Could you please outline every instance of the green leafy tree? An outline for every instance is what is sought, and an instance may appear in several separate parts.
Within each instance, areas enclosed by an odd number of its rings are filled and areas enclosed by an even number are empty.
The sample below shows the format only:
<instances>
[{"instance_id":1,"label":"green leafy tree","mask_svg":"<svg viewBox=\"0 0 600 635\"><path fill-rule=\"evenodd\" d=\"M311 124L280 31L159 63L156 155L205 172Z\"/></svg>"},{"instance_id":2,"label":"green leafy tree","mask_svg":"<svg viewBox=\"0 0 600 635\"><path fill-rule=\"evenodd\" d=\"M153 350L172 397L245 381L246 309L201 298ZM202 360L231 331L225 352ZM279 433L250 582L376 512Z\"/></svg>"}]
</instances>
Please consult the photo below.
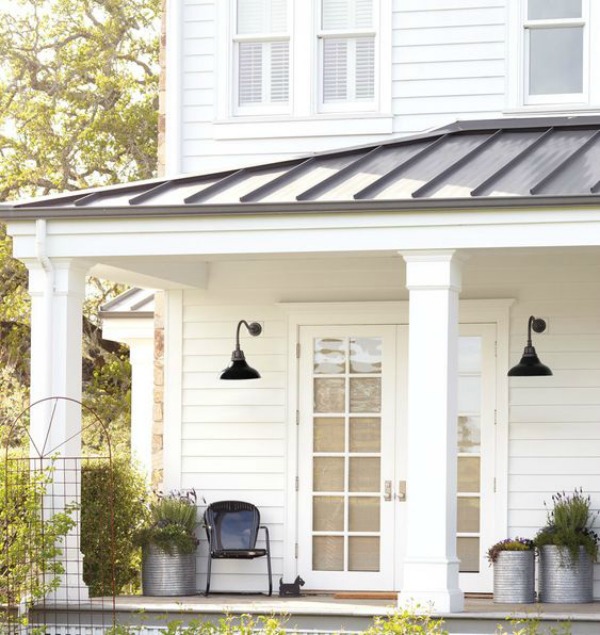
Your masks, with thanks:
<instances>
[{"instance_id":1,"label":"green leafy tree","mask_svg":"<svg viewBox=\"0 0 600 635\"><path fill-rule=\"evenodd\" d=\"M157 168L158 46L160 0L13 0L0 6L0 201L67 191L153 177ZM84 399L115 432L118 448L127 444L129 373L127 352L117 345L102 340L97 321L97 306L123 289L100 280L90 280L95 291L88 300L84 311ZM0 376L0 394L18 395L10 401L0 397L0 427L5 427L21 410L29 381L29 303L27 293L27 273L23 265L11 258L11 245L4 228L0 226L0 366L8 371ZM94 437L83 440L94 449L104 441Z\"/></svg>"}]
</instances>

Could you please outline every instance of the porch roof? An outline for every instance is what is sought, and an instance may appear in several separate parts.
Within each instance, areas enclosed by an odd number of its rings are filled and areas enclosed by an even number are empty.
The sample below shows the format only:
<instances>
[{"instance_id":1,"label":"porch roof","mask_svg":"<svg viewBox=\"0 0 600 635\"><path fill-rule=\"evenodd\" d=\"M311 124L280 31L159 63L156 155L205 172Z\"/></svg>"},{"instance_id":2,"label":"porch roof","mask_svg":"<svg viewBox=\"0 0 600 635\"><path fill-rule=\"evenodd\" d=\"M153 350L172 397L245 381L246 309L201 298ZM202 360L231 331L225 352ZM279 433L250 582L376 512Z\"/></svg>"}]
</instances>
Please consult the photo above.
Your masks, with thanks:
<instances>
[{"instance_id":1,"label":"porch roof","mask_svg":"<svg viewBox=\"0 0 600 635\"><path fill-rule=\"evenodd\" d=\"M183 215L387 210L450 209L515 207L598 206L600 199L600 116L566 116L504 119L459 122L425 133L357 147L314 154L301 158L212 174L187 175L171 179L165 178L67 193L0 205L0 217L6 220L31 218L124 217Z\"/></svg>"}]
</instances>

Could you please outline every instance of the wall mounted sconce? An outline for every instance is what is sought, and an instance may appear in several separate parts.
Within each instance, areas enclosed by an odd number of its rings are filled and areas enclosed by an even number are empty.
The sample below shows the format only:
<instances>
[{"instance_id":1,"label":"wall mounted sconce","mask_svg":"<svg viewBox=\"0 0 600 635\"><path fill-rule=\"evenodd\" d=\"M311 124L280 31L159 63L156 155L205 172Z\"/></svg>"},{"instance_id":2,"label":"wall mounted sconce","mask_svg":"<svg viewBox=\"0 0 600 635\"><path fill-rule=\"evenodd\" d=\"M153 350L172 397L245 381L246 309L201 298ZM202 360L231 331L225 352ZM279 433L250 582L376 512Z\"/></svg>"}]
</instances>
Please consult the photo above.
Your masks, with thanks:
<instances>
[{"instance_id":1,"label":"wall mounted sconce","mask_svg":"<svg viewBox=\"0 0 600 635\"><path fill-rule=\"evenodd\" d=\"M242 323L246 327L251 336L257 336L261 334L262 328L260 324L256 322L249 323L242 319L237 325L236 336L236 347L231 356L231 363L220 375L220 380L237 380L256 379L261 377L258 371L249 366L246 361L244 353L240 348L240 330Z\"/></svg>"},{"instance_id":2,"label":"wall mounted sconce","mask_svg":"<svg viewBox=\"0 0 600 635\"><path fill-rule=\"evenodd\" d=\"M550 368L541 363L532 344L532 340L531 333L532 329L537 333L541 333L545 331L547 325L543 319L530 316L528 323L528 334L527 343L524 349L523 355L519 363L509 370L508 376L548 376L553 374Z\"/></svg>"}]
</instances>

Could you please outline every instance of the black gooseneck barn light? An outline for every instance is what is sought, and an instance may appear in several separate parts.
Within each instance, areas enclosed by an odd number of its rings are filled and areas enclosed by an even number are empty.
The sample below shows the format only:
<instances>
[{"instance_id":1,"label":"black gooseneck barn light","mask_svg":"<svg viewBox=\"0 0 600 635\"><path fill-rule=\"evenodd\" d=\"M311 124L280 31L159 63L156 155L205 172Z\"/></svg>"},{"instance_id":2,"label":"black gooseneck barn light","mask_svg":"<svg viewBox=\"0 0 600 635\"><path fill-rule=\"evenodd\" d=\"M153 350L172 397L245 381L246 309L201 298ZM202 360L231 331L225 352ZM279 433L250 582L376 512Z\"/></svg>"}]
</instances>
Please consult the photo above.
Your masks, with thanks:
<instances>
[{"instance_id":1,"label":"black gooseneck barn light","mask_svg":"<svg viewBox=\"0 0 600 635\"><path fill-rule=\"evenodd\" d=\"M530 316L528 323L528 336L527 343L524 349L523 355L519 363L509 370L508 376L549 376L553 374L550 368L541 363L533 346L531 334L532 329L537 333L542 333L546 328L546 323L543 319Z\"/></svg>"},{"instance_id":2,"label":"black gooseneck barn light","mask_svg":"<svg viewBox=\"0 0 600 635\"><path fill-rule=\"evenodd\" d=\"M244 353L240 348L240 329L243 323L251 336L257 336L261 334L262 328L260 324L256 322L249 323L242 319L237 325L236 336L236 347L231 356L231 363L220 375L220 380L236 380L257 379L261 377L258 371L249 366L246 361Z\"/></svg>"}]
</instances>

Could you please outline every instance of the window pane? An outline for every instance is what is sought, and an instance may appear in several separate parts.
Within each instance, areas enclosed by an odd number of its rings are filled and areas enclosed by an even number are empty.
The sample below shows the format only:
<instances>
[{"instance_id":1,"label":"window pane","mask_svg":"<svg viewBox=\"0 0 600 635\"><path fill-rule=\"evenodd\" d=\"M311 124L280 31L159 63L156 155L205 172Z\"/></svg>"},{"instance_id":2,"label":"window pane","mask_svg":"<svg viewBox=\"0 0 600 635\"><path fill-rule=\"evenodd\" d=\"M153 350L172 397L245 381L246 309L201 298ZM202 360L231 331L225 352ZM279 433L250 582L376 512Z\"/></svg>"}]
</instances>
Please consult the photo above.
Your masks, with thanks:
<instances>
[{"instance_id":1,"label":"window pane","mask_svg":"<svg viewBox=\"0 0 600 635\"><path fill-rule=\"evenodd\" d=\"M371 458L363 457L350 458L349 471L349 491L354 492L378 492L380 489L380 459L376 457Z\"/></svg>"},{"instance_id":2,"label":"window pane","mask_svg":"<svg viewBox=\"0 0 600 635\"><path fill-rule=\"evenodd\" d=\"M583 89L583 29L579 27L567 27L569 28L529 29L530 62L529 93L533 95L581 93Z\"/></svg>"},{"instance_id":3,"label":"window pane","mask_svg":"<svg viewBox=\"0 0 600 635\"><path fill-rule=\"evenodd\" d=\"M457 520L457 531L463 533L478 533L480 530L480 498L474 498L458 497Z\"/></svg>"},{"instance_id":4,"label":"window pane","mask_svg":"<svg viewBox=\"0 0 600 635\"><path fill-rule=\"evenodd\" d=\"M239 105L258 104L262 102L262 76L263 54L263 45L260 43L240 43L238 48L239 56Z\"/></svg>"},{"instance_id":5,"label":"window pane","mask_svg":"<svg viewBox=\"0 0 600 635\"><path fill-rule=\"evenodd\" d=\"M323 98L324 102L343 100L347 99L347 75L348 71L347 56L347 48L348 44L345 39L332 38L328 38L323 41Z\"/></svg>"},{"instance_id":6,"label":"window pane","mask_svg":"<svg viewBox=\"0 0 600 635\"><path fill-rule=\"evenodd\" d=\"M361 497L353 496L349 498L349 531L354 532L378 532L380 529L380 497Z\"/></svg>"},{"instance_id":7,"label":"window pane","mask_svg":"<svg viewBox=\"0 0 600 635\"><path fill-rule=\"evenodd\" d=\"M528 19L532 20L539 19L577 18L582 16L582 5L581 0L529 0L528 7Z\"/></svg>"},{"instance_id":8,"label":"window pane","mask_svg":"<svg viewBox=\"0 0 600 635\"><path fill-rule=\"evenodd\" d=\"M376 413L381 411L381 380L378 376L377 378L350 378L350 412L357 413L371 412Z\"/></svg>"},{"instance_id":9,"label":"window pane","mask_svg":"<svg viewBox=\"0 0 600 635\"><path fill-rule=\"evenodd\" d=\"M344 546L343 537L333 536L313 536L313 569L319 571L339 571L343 570L344 559L343 554Z\"/></svg>"},{"instance_id":10,"label":"window pane","mask_svg":"<svg viewBox=\"0 0 600 635\"><path fill-rule=\"evenodd\" d=\"M352 338L350 342L350 373L370 374L371 373L381 373L382 369L382 342L381 338L375 337L370 338L365 337L361 338Z\"/></svg>"},{"instance_id":11,"label":"window pane","mask_svg":"<svg viewBox=\"0 0 600 635\"><path fill-rule=\"evenodd\" d=\"M458 457L458 492L465 493L476 493L480 492L480 457Z\"/></svg>"},{"instance_id":12,"label":"window pane","mask_svg":"<svg viewBox=\"0 0 600 635\"><path fill-rule=\"evenodd\" d=\"M481 378L478 376L459 376L458 381L458 409L461 414L476 414L480 413L481 407Z\"/></svg>"},{"instance_id":13,"label":"window pane","mask_svg":"<svg viewBox=\"0 0 600 635\"><path fill-rule=\"evenodd\" d=\"M372 0L322 0L322 29L327 30L362 29L367 29L372 27L372 17L373 11Z\"/></svg>"},{"instance_id":14,"label":"window pane","mask_svg":"<svg viewBox=\"0 0 600 635\"><path fill-rule=\"evenodd\" d=\"M320 379L314 379L314 411L321 413L343 413L345 410L345 380L342 378L324 378Z\"/></svg>"},{"instance_id":15,"label":"window pane","mask_svg":"<svg viewBox=\"0 0 600 635\"><path fill-rule=\"evenodd\" d=\"M462 453L472 453L476 454L480 452L481 448L481 430L480 417L474 416L458 416L458 451Z\"/></svg>"},{"instance_id":16,"label":"window pane","mask_svg":"<svg viewBox=\"0 0 600 635\"><path fill-rule=\"evenodd\" d=\"M346 356L345 347L345 340L341 339L324 338L322 339L315 339L314 346L314 374L339 374L345 372L345 360Z\"/></svg>"},{"instance_id":17,"label":"window pane","mask_svg":"<svg viewBox=\"0 0 600 635\"><path fill-rule=\"evenodd\" d=\"M350 418L350 437L349 442L350 448L350 452L379 452L381 449L381 419L373 417L371 418Z\"/></svg>"},{"instance_id":18,"label":"window pane","mask_svg":"<svg viewBox=\"0 0 600 635\"><path fill-rule=\"evenodd\" d=\"M288 42L275 42L270 44L271 62L271 84L270 88L271 94L271 102L287 102L289 93L289 47Z\"/></svg>"},{"instance_id":19,"label":"window pane","mask_svg":"<svg viewBox=\"0 0 600 635\"><path fill-rule=\"evenodd\" d=\"M356 41L356 63L355 90L357 99L374 99L374 73L375 59L374 38L361 38Z\"/></svg>"},{"instance_id":20,"label":"window pane","mask_svg":"<svg viewBox=\"0 0 600 635\"><path fill-rule=\"evenodd\" d=\"M287 30L287 0L237 0L237 34L261 34L279 32Z\"/></svg>"},{"instance_id":21,"label":"window pane","mask_svg":"<svg viewBox=\"0 0 600 635\"><path fill-rule=\"evenodd\" d=\"M339 417L331 418L315 417L313 425L313 448L314 452L343 452L345 448L345 420Z\"/></svg>"},{"instance_id":22,"label":"window pane","mask_svg":"<svg viewBox=\"0 0 600 635\"><path fill-rule=\"evenodd\" d=\"M313 460L313 491L324 491L336 492L344 490L344 459L335 457L315 457Z\"/></svg>"},{"instance_id":23,"label":"window pane","mask_svg":"<svg viewBox=\"0 0 600 635\"><path fill-rule=\"evenodd\" d=\"M480 564L479 549L479 538L459 538L457 540L457 554L460 561L459 572L479 572Z\"/></svg>"},{"instance_id":24,"label":"window pane","mask_svg":"<svg viewBox=\"0 0 600 635\"><path fill-rule=\"evenodd\" d=\"M379 571L380 555L379 556L380 546L378 537L349 537L349 571Z\"/></svg>"},{"instance_id":25,"label":"window pane","mask_svg":"<svg viewBox=\"0 0 600 635\"><path fill-rule=\"evenodd\" d=\"M481 337L472 337L462 336L459 338L458 359L458 368L460 373L477 373L481 371Z\"/></svg>"},{"instance_id":26,"label":"window pane","mask_svg":"<svg viewBox=\"0 0 600 635\"><path fill-rule=\"evenodd\" d=\"M313 531L344 531L344 501L343 497L319 496L313 497Z\"/></svg>"}]
</instances>

